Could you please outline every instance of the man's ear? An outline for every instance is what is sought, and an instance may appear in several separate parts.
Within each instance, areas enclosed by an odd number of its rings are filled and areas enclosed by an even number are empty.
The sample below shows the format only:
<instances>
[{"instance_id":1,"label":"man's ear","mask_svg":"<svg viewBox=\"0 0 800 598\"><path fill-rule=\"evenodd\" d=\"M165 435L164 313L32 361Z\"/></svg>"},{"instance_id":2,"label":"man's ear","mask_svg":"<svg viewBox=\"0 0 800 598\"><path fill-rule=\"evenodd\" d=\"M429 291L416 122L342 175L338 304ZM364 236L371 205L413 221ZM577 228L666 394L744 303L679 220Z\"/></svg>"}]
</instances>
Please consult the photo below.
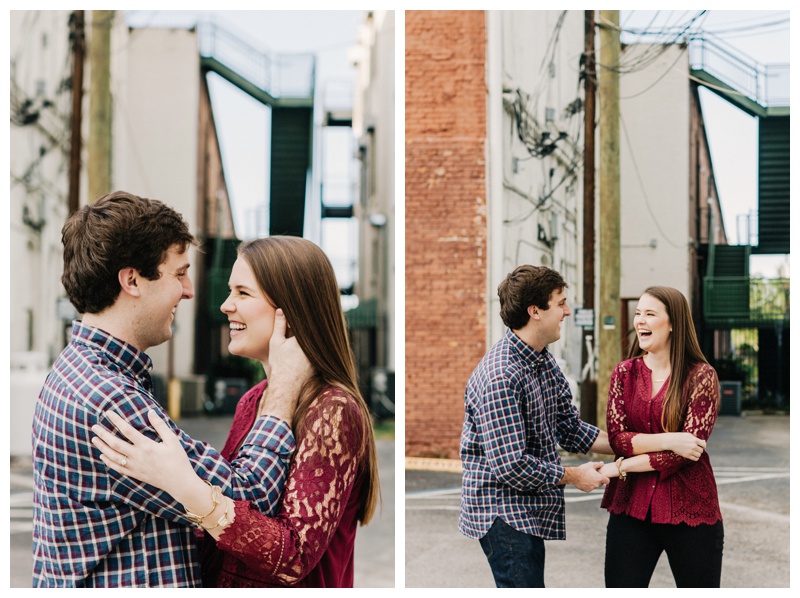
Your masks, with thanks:
<instances>
[{"instance_id":1,"label":"man's ear","mask_svg":"<svg viewBox=\"0 0 800 598\"><path fill-rule=\"evenodd\" d=\"M122 292L134 297L138 297L142 294L138 283L139 273L137 269L133 268L123 268L118 273L118 278Z\"/></svg>"},{"instance_id":2,"label":"man's ear","mask_svg":"<svg viewBox=\"0 0 800 598\"><path fill-rule=\"evenodd\" d=\"M530 318L538 320L539 318L538 309L535 305L531 305L527 307L527 312Z\"/></svg>"}]
</instances>

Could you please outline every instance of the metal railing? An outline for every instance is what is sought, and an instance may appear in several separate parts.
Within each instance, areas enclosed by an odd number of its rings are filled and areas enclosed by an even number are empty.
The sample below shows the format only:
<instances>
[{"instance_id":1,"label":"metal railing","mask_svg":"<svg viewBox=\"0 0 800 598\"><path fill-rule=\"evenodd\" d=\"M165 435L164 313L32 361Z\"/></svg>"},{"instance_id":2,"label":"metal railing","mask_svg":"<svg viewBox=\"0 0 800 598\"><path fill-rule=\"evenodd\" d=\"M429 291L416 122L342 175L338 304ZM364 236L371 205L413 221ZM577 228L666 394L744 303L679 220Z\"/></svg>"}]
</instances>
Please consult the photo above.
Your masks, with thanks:
<instances>
[{"instance_id":1,"label":"metal railing","mask_svg":"<svg viewBox=\"0 0 800 598\"><path fill-rule=\"evenodd\" d=\"M765 65L758 62L720 41L712 41L703 37L696 37L689 40L689 52L690 68L694 70L703 70L760 105L765 107L789 106L790 92L790 64L775 64Z\"/></svg>"},{"instance_id":2,"label":"metal railing","mask_svg":"<svg viewBox=\"0 0 800 598\"><path fill-rule=\"evenodd\" d=\"M312 98L315 90L316 56L311 53L273 53L257 48L228 26L222 26L209 18L180 14L179 10L173 14L166 11L125 11L127 25L134 28L163 28L167 27L195 29L197 33L198 49L201 57L214 59L275 98Z\"/></svg>"},{"instance_id":3,"label":"metal railing","mask_svg":"<svg viewBox=\"0 0 800 598\"><path fill-rule=\"evenodd\" d=\"M755 327L790 321L790 297L789 278L767 279L744 277L705 277L704 282L704 316L707 323L746 327Z\"/></svg>"},{"instance_id":4,"label":"metal railing","mask_svg":"<svg viewBox=\"0 0 800 598\"><path fill-rule=\"evenodd\" d=\"M283 98L302 98L313 97L315 85L315 70L316 58L314 54L302 53L294 54L280 53L266 53L254 47L237 35L211 21L204 21L197 24L199 52L201 56L215 59L273 96Z\"/></svg>"}]
</instances>

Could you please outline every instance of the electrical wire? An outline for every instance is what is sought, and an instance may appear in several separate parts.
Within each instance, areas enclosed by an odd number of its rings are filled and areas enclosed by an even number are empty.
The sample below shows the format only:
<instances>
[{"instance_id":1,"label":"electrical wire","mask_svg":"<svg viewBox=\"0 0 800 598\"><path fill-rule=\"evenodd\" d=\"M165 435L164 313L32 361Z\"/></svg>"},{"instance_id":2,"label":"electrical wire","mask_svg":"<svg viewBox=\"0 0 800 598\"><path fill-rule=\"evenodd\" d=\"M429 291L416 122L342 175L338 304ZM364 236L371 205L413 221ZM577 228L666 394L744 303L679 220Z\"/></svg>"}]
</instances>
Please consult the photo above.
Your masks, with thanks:
<instances>
[{"instance_id":1,"label":"electrical wire","mask_svg":"<svg viewBox=\"0 0 800 598\"><path fill-rule=\"evenodd\" d=\"M33 15L28 14L21 22L24 30L18 37L24 42L17 46L12 66L20 62L25 66L20 69L12 68L10 75L10 123L17 127L30 127L37 132L26 137L30 145L28 150L32 156L25 166L10 172L12 184L24 186L26 195L43 193L64 199L63 191L50 183L52 177L43 175L41 171L42 165L55 154L55 162L49 166L59 172L66 170L69 155L70 137L71 93L72 62L71 39L66 34L62 41L68 45L63 53L64 59L61 77L48 77L49 80L60 81L50 93L38 88L31 97L17 78L21 75L40 80L43 76L43 70L53 64L53 55L61 51L57 46L48 45L46 51L36 45L42 43L42 29L53 28L49 24L41 25L42 18L57 19L70 12L56 11L51 12L33 11ZM38 67L30 63L34 57L39 57L41 61ZM18 147L15 155L25 155Z\"/></svg>"},{"instance_id":2,"label":"electrical wire","mask_svg":"<svg viewBox=\"0 0 800 598\"><path fill-rule=\"evenodd\" d=\"M622 97L622 96L618 99L631 99L644 94L655 86L673 69L678 62L686 53L686 47L680 49L676 58L656 79L654 82L644 89L634 94ZM692 79L691 75L689 78Z\"/></svg>"},{"instance_id":3,"label":"electrical wire","mask_svg":"<svg viewBox=\"0 0 800 598\"><path fill-rule=\"evenodd\" d=\"M597 61L597 67L621 74L627 74L645 69L656 60L673 45L685 38L687 33L708 11L700 11L685 22L675 28L661 29L651 34L667 35L667 39L661 43L652 45L634 58L626 61L626 56L622 54L617 65L604 65ZM606 20L602 20L602 25L606 27L612 27L621 33L636 33L638 30L624 30L620 27L612 24ZM669 30L675 29L674 33Z\"/></svg>"}]
</instances>

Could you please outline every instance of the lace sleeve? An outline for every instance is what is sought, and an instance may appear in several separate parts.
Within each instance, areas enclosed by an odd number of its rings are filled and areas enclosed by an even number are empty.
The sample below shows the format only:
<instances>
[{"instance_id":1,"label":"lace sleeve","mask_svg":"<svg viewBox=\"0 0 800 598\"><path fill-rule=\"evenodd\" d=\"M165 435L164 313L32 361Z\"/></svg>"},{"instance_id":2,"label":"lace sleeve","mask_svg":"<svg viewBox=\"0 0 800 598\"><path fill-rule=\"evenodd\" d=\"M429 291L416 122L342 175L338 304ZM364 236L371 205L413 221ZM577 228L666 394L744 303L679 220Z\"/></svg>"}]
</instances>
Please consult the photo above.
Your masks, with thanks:
<instances>
[{"instance_id":1,"label":"lace sleeve","mask_svg":"<svg viewBox=\"0 0 800 598\"><path fill-rule=\"evenodd\" d=\"M681 431L688 432L704 440L708 440L715 424L718 413L720 392L718 380L715 370L708 364L700 363L690 374L687 386L687 412L683 427ZM650 463L653 468L660 472L660 479L665 479L684 467L696 463L678 455L671 451L664 451L650 454Z\"/></svg>"},{"instance_id":2,"label":"lace sleeve","mask_svg":"<svg viewBox=\"0 0 800 598\"><path fill-rule=\"evenodd\" d=\"M363 416L352 398L338 389L328 389L319 397L307 416L312 421L301 441L289 474L280 512L275 518L267 517L244 502L235 502L236 518L217 541L217 547L236 557L259 574L265 581L283 585L295 584L312 570L326 550L343 514L356 479L363 443L361 420Z\"/></svg>"},{"instance_id":3,"label":"lace sleeve","mask_svg":"<svg viewBox=\"0 0 800 598\"><path fill-rule=\"evenodd\" d=\"M621 362L612 373L608 398L607 413L607 430L610 444L616 456L633 457L632 439L637 433L628 430L625 409L625 398L633 396L634 391L632 387L635 383L630 362Z\"/></svg>"}]
</instances>

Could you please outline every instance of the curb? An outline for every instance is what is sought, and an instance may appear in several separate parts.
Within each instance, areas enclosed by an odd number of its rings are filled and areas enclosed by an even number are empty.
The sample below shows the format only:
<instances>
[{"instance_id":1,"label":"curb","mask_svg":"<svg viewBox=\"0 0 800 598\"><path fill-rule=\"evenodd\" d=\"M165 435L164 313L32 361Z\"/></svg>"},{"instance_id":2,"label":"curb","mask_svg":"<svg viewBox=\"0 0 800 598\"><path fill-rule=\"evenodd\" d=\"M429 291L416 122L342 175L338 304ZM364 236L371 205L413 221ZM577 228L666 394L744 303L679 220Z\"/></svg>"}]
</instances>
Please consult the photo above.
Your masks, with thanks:
<instances>
[{"instance_id":1,"label":"curb","mask_svg":"<svg viewBox=\"0 0 800 598\"><path fill-rule=\"evenodd\" d=\"M460 460L429 458L405 457L405 470L436 471L461 474L462 470Z\"/></svg>"}]
</instances>

